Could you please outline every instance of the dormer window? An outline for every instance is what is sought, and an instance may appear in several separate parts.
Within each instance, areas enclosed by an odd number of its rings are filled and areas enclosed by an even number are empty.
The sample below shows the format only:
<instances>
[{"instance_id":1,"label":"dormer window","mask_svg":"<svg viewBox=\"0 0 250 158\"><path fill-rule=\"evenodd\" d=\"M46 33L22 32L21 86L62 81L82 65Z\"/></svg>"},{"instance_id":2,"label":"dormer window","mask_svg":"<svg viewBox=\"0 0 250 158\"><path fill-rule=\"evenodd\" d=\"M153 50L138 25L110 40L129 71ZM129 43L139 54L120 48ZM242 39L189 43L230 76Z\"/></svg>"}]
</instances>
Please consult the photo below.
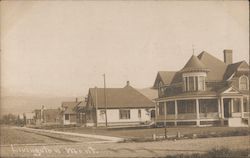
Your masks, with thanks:
<instances>
[{"instance_id":1,"label":"dormer window","mask_svg":"<svg viewBox=\"0 0 250 158\"><path fill-rule=\"evenodd\" d=\"M184 91L204 91L205 89L205 76L193 75L186 75L183 77L184 81L183 79L184 85Z\"/></svg>"},{"instance_id":2,"label":"dormer window","mask_svg":"<svg viewBox=\"0 0 250 158\"><path fill-rule=\"evenodd\" d=\"M248 90L248 86L249 88L248 84L249 84L248 81L249 83L248 78L247 76L241 76L239 79L239 89L242 90Z\"/></svg>"},{"instance_id":3,"label":"dormer window","mask_svg":"<svg viewBox=\"0 0 250 158\"><path fill-rule=\"evenodd\" d=\"M181 71L182 72L183 80L184 84L183 91L205 91L205 77L207 76L207 72L209 72L209 69L206 68L206 65L201 62L199 58L194 55L189 59L189 60Z\"/></svg>"}]
</instances>

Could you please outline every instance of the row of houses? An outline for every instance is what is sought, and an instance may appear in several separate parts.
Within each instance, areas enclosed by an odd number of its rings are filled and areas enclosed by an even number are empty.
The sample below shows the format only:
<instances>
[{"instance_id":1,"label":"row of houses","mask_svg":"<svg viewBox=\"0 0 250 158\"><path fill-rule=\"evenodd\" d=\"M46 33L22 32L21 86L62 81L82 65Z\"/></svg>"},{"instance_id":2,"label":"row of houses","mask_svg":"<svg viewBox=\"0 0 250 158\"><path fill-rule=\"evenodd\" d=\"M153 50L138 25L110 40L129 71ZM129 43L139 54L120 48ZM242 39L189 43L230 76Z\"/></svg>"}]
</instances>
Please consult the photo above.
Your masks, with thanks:
<instances>
[{"instance_id":1,"label":"row of houses","mask_svg":"<svg viewBox=\"0 0 250 158\"><path fill-rule=\"evenodd\" d=\"M61 107L54 109L47 109L43 106L39 109L34 110L33 116L26 119L34 124L39 125L69 125L92 126L120 126L143 125L152 123L152 121L155 115L155 103L136 89L131 86L127 80L126 86L122 88L90 88L86 100L78 101L77 97L75 101L67 102L62 102ZM157 94L157 91L153 90L153 93Z\"/></svg>"},{"instance_id":2,"label":"row of houses","mask_svg":"<svg viewBox=\"0 0 250 158\"><path fill-rule=\"evenodd\" d=\"M56 109L48 109L42 108L34 111L35 115L34 117L36 124L58 124L69 125L71 124L85 126L119 126L150 125L155 124L159 126L166 126L189 125L199 126L216 125L239 126L247 126L249 123L249 64L245 61L233 63L233 54L232 50L224 50L224 62L217 58L206 52L202 52L198 56L192 55L182 69L178 71L158 71L153 87L150 89L154 97L148 95L132 87L128 81L124 87L120 88L90 88L88 92L87 98L81 101L76 100L71 102L63 102L60 108Z\"/></svg>"}]
</instances>

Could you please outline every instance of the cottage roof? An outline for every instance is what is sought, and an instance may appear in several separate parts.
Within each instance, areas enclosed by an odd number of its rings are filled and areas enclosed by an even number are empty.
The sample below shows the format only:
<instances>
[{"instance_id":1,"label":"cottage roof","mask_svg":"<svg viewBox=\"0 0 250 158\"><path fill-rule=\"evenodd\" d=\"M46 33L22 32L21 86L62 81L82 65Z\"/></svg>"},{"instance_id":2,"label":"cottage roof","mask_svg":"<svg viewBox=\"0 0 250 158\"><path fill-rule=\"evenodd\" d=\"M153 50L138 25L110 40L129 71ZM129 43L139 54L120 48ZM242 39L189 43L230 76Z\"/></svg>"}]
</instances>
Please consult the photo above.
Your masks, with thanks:
<instances>
[{"instance_id":1,"label":"cottage roof","mask_svg":"<svg viewBox=\"0 0 250 158\"><path fill-rule=\"evenodd\" d=\"M138 91L151 100L152 100L158 97L158 90L151 88L146 88L142 89L138 89Z\"/></svg>"},{"instance_id":2,"label":"cottage roof","mask_svg":"<svg viewBox=\"0 0 250 158\"><path fill-rule=\"evenodd\" d=\"M78 102L74 101L75 102L62 102L62 107L65 108L64 114L71 114L75 113L75 110L76 106L80 104L82 102Z\"/></svg>"},{"instance_id":3,"label":"cottage roof","mask_svg":"<svg viewBox=\"0 0 250 158\"><path fill-rule=\"evenodd\" d=\"M154 103L148 98L142 94L140 92L129 85L128 85L123 88L107 88L105 89L106 93L106 96L107 108L131 108L150 107L154 107ZM104 88L90 88L89 92L92 99L93 104L99 108L105 108L105 101L104 92Z\"/></svg>"},{"instance_id":4,"label":"cottage roof","mask_svg":"<svg viewBox=\"0 0 250 158\"><path fill-rule=\"evenodd\" d=\"M201 61L194 55L193 54L181 71L184 72L200 71L208 71L208 70L205 64Z\"/></svg>"},{"instance_id":5,"label":"cottage roof","mask_svg":"<svg viewBox=\"0 0 250 158\"><path fill-rule=\"evenodd\" d=\"M57 116L60 112L60 109L44 109L44 111L43 111L45 115L53 116Z\"/></svg>"}]
</instances>

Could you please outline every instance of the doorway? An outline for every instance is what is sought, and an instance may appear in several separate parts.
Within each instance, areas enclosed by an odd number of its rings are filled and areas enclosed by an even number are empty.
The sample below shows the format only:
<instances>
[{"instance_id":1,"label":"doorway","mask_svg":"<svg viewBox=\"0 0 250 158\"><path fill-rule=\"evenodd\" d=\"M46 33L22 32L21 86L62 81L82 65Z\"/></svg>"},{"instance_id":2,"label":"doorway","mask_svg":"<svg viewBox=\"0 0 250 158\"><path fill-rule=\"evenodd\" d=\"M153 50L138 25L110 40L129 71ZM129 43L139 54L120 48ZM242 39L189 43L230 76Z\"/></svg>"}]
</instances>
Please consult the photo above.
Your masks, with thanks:
<instances>
[{"instance_id":1,"label":"doorway","mask_svg":"<svg viewBox=\"0 0 250 158\"><path fill-rule=\"evenodd\" d=\"M223 104L224 108L224 116L225 118L229 118L231 115L231 98L227 98L223 100L224 106Z\"/></svg>"}]
</instances>

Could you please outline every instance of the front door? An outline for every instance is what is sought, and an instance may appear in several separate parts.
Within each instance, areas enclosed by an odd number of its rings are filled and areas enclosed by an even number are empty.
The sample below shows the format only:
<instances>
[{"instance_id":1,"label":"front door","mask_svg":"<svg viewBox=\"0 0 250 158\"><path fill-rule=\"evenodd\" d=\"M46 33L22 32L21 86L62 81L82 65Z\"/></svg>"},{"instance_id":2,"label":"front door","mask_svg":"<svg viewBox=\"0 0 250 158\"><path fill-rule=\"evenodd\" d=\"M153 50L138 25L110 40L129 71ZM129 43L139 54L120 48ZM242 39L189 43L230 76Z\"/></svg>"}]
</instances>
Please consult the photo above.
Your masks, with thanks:
<instances>
[{"instance_id":1,"label":"front door","mask_svg":"<svg viewBox=\"0 0 250 158\"><path fill-rule=\"evenodd\" d=\"M223 104L224 108L224 116L225 118L229 118L231 114L231 99L229 98L227 98L223 100L224 106Z\"/></svg>"}]
</instances>

